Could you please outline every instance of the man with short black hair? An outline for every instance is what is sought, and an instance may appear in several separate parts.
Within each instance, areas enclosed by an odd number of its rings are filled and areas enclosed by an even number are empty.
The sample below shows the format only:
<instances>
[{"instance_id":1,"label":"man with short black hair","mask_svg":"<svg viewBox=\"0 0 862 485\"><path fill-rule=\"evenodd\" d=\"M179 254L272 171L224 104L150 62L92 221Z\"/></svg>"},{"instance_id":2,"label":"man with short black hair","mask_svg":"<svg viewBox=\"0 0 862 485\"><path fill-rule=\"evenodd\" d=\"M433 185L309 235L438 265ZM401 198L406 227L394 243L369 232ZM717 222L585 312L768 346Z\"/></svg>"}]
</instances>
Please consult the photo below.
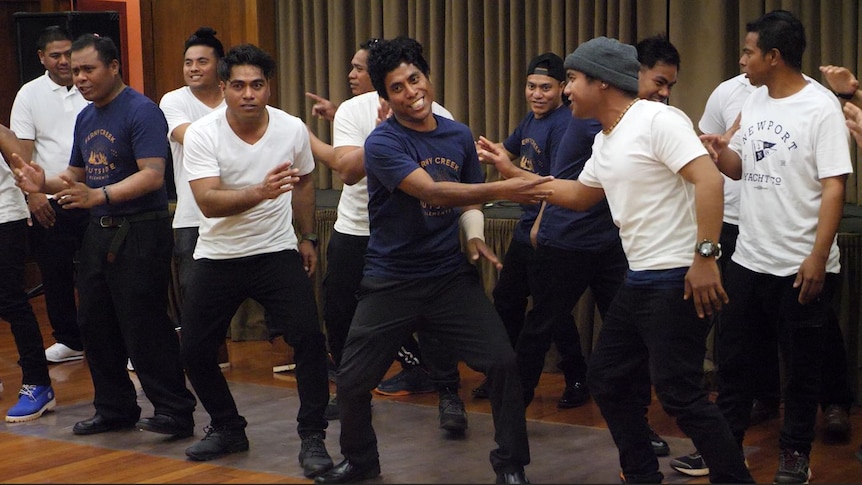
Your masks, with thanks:
<instances>
[{"instance_id":1,"label":"man with short black hair","mask_svg":"<svg viewBox=\"0 0 862 485\"><path fill-rule=\"evenodd\" d=\"M297 390L300 401L297 430L302 442L298 459L305 476L311 478L333 467L324 443L327 424L324 414L328 399L325 339L320 328L311 277L317 266L316 241L309 237L315 226L315 194L311 172L314 167L307 131L301 120L268 105L275 62L270 55L254 45L246 44L234 47L219 61L218 72L226 106L192 123L185 133L184 164L195 200L203 214L192 273L183 308L182 354L189 379L212 420L203 440L185 450L191 460L206 461L250 448L245 432L247 421L240 415L216 358L237 307L249 297L263 305L271 335L280 335L295 350Z\"/></svg>"},{"instance_id":2,"label":"man with short black hair","mask_svg":"<svg viewBox=\"0 0 862 485\"><path fill-rule=\"evenodd\" d=\"M72 147L75 121L78 114L88 103L74 85L70 65L71 35L59 26L51 26L42 31L37 43L39 60L46 69L45 74L25 84L17 93L10 117L10 127L21 141L21 157L27 161L33 160L45 169L48 176L55 176L67 168ZM27 202L33 222L28 231L29 243L39 267L47 312L56 342L45 350L47 360L52 364L83 359L83 349L78 322L75 289L75 259L89 221L89 211L85 209L63 210L54 198L40 193L28 194Z\"/></svg>"},{"instance_id":3,"label":"man with short black hair","mask_svg":"<svg viewBox=\"0 0 862 485\"><path fill-rule=\"evenodd\" d=\"M548 179L529 182L521 178L482 184L484 179L470 131L466 126L433 114L434 89L428 78L429 68L418 41L401 37L378 44L369 59L370 78L379 96L388 101L393 113L365 140L364 151L369 194L370 238L356 312L350 328L337 380L341 417L341 448L345 460L315 480L319 483L346 483L373 478L380 474L377 440L371 423L370 392L387 370L402 339L414 331L435 338L474 369L487 374L498 448L489 455L499 483L526 483L524 468L530 461L523 402L514 353L500 319L481 287L476 268L470 265L461 251L459 225L463 227L471 261L484 257L500 267L497 259L484 243L484 219L478 204L498 197L533 203L539 202L549 193L534 186Z\"/></svg>"}]
</instances>

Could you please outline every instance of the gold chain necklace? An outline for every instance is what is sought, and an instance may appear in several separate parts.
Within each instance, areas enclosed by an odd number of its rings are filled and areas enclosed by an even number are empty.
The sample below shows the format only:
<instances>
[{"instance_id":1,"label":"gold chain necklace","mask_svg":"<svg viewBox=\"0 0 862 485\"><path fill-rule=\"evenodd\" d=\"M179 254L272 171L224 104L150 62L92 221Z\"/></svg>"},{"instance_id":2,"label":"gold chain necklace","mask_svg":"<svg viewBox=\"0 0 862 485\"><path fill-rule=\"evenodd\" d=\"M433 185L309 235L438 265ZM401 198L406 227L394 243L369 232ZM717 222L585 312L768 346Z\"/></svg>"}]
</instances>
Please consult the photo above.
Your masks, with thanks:
<instances>
[{"instance_id":1,"label":"gold chain necklace","mask_svg":"<svg viewBox=\"0 0 862 485\"><path fill-rule=\"evenodd\" d=\"M607 129L602 131L604 135L609 135L611 132L618 124L626 113L638 100L638 98L634 98L628 105L620 114L613 124Z\"/></svg>"}]
</instances>

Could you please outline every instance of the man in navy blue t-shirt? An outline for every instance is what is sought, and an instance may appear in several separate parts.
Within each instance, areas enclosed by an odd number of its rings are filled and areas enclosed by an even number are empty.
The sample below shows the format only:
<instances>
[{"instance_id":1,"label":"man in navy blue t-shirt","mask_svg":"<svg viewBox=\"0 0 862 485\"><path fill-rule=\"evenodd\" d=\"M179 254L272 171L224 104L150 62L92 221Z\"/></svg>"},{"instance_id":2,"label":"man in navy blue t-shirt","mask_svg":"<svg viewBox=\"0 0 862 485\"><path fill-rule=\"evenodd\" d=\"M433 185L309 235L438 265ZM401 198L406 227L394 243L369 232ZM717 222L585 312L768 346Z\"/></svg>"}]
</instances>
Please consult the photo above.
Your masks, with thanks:
<instances>
[{"instance_id":1,"label":"man in navy blue t-shirt","mask_svg":"<svg viewBox=\"0 0 862 485\"><path fill-rule=\"evenodd\" d=\"M341 444L344 461L315 480L319 483L345 483L376 477L380 472L378 453L371 417L370 393L390 366L394 354L405 337L416 330L430 338L436 338L472 368L487 374L498 448L491 452L491 461L499 483L526 483L524 468L530 461L523 402L515 355L498 315L484 293L476 269L464 258L459 237L459 224L464 230L470 258L475 261L481 256L500 266L496 257L484 243L484 220L478 204L496 198L509 198L517 202L538 203L549 194L520 178L482 184L484 179L470 130L462 124L434 115L430 109L435 98L421 46L414 39L402 38L383 42L371 52L368 64L375 90L388 101L394 115L380 125L367 139L364 148L369 197L370 238L358 305L346 342L337 381L341 415Z\"/></svg>"},{"instance_id":2,"label":"man in navy blue t-shirt","mask_svg":"<svg viewBox=\"0 0 862 485\"><path fill-rule=\"evenodd\" d=\"M193 412L197 400L185 386L185 377L179 356L179 339L166 312L173 240L164 179L165 161L169 153L166 118L154 102L123 84L117 48L111 39L86 33L73 42L71 62L75 84L86 100L93 101L77 116L70 166L58 176L47 179L39 166L22 167L17 184L26 191L52 194L64 209L90 208L91 220L83 239L77 282L79 301L78 321L95 392L95 416L74 424L73 434L90 435L133 427L184 438L193 435ZM127 358L133 362L143 390L154 406L155 416L141 419L135 387L126 370Z\"/></svg>"}]
</instances>

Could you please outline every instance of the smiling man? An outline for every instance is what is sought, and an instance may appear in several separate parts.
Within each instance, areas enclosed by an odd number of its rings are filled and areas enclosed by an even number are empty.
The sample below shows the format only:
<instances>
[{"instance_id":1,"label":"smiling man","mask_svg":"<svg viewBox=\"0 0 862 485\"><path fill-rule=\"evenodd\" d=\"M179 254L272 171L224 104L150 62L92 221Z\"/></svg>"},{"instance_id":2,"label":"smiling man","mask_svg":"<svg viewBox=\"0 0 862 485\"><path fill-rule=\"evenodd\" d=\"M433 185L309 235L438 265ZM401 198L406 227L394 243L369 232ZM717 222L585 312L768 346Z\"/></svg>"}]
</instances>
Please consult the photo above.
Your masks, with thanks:
<instances>
[{"instance_id":1,"label":"smiling man","mask_svg":"<svg viewBox=\"0 0 862 485\"><path fill-rule=\"evenodd\" d=\"M477 207L486 200L510 197L519 202L537 203L549 193L534 186L547 179L543 177L532 183L520 178L485 184L471 132L464 125L433 114L434 91L421 45L412 39L401 37L378 44L369 57L369 70L376 92L389 103L393 114L366 138L364 148L369 197L370 236L357 307L347 338L337 380L341 425L341 444L344 461L315 480L319 483L345 483L373 478L380 474L377 440L372 424L370 392L387 371L402 340L415 331L436 339L469 366L489 376L489 392L499 448L490 453L498 483L525 483L524 466L530 462L523 403L515 356L499 318L481 286L477 271L462 254L458 225L463 227L471 260L483 257L500 267L496 257L484 243L484 217Z\"/></svg>"}]
</instances>

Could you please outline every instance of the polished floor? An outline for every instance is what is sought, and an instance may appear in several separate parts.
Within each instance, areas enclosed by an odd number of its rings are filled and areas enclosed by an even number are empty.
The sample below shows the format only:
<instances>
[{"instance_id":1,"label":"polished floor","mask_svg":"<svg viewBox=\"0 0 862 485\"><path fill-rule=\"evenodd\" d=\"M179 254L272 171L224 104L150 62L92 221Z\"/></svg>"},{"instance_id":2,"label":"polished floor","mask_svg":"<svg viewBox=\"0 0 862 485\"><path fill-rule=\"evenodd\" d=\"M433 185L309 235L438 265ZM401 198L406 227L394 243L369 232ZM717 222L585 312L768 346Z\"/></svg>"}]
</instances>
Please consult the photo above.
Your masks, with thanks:
<instances>
[{"instance_id":1,"label":"polished floor","mask_svg":"<svg viewBox=\"0 0 862 485\"><path fill-rule=\"evenodd\" d=\"M182 451L196 439L170 441L149 432L127 431L87 437L73 436L70 425L92 414L92 385L84 362L52 365L51 372L59 407L35 422L0 426L0 483L307 483L296 460L298 445L295 433L296 394L293 373L272 373L272 366L284 363L284 346L258 341L229 343L231 366L225 370L242 413L248 418L251 451L204 463L185 461ZM479 384L482 376L462 366L462 393L470 416L470 428L464 438L454 439L437 429L436 394L399 397L374 396L374 419L378 435L383 473L374 483L488 483L494 478L486 459L494 438L487 400L471 399L469 390ZM592 402L577 409L560 410L555 407L563 383L561 374L545 373L528 414L533 460L526 472L534 483L619 483L616 451L597 408ZM862 483L862 465L855 455L862 440L862 413L855 407L851 417L855 429L849 443L824 443L819 434L812 455L813 483ZM754 478L761 483L771 483L777 461L777 436L781 421L773 420L753 427L746 438L746 453ZM9 331L0 332L0 375L6 390L0 394L0 409L4 411L13 404L20 377L15 349ZM690 443L655 402L648 416L653 427L670 441L672 457L690 452ZM668 483L707 483L705 478L691 479L669 470L667 457L660 461ZM48 344L53 343L44 315L44 300L40 297L32 300ZM338 422L331 423L327 445L334 459L338 460ZM198 408L196 438L202 437L207 420L203 410ZM142 393L139 398L145 413L152 410ZM396 364L389 373L399 371Z\"/></svg>"}]
</instances>

